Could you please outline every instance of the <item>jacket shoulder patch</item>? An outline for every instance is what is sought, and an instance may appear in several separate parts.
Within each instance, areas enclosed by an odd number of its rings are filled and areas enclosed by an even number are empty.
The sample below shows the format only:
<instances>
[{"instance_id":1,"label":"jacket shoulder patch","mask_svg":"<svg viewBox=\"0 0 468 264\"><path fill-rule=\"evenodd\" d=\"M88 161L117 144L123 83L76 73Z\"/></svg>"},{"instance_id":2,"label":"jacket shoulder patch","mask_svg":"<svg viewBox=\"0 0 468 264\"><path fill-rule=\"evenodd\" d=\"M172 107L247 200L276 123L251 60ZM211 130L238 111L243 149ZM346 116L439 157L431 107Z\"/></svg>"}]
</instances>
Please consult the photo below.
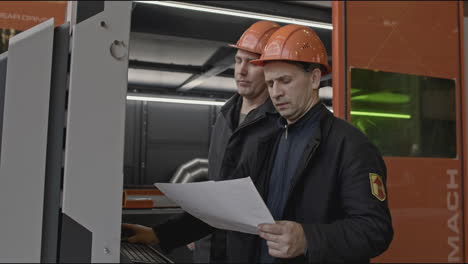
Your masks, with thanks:
<instances>
[{"instance_id":1,"label":"jacket shoulder patch","mask_svg":"<svg viewBox=\"0 0 468 264\"><path fill-rule=\"evenodd\" d=\"M386 192L384 184L381 176L375 173L369 173L370 182L371 190L372 193L378 200L383 201L386 199Z\"/></svg>"}]
</instances>

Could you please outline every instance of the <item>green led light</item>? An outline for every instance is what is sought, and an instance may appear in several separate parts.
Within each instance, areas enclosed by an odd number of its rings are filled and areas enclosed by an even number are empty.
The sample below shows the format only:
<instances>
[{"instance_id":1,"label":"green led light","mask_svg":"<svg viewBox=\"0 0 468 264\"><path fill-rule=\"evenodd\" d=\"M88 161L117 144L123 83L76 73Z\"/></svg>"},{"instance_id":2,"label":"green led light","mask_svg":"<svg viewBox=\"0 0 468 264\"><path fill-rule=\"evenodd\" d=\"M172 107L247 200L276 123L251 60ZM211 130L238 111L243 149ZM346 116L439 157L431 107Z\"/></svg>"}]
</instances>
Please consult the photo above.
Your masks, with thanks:
<instances>
[{"instance_id":1,"label":"green led light","mask_svg":"<svg viewBox=\"0 0 468 264\"><path fill-rule=\"evenodd\" d=\"M355 101L373 102L376 103L380 103L399 104L408 103L410 100L408 95L394 93L384 92L379 92L381 93L366 94L364 95L354 96L350 99L354 102Z\"/></svg>"},{"instance_id":2,"label":"green led light","mask_svg":"<svg viewBox=\"0 0 468 264\"><path fill-rule=\"evenodd\" d=\"M359 111L351 111L352 116L353 115L370 116L380 117L395 118L406 119L410 119L411 117L411 115L400 114L388 113L367 112Z\"/></svg>"}]
</instances>

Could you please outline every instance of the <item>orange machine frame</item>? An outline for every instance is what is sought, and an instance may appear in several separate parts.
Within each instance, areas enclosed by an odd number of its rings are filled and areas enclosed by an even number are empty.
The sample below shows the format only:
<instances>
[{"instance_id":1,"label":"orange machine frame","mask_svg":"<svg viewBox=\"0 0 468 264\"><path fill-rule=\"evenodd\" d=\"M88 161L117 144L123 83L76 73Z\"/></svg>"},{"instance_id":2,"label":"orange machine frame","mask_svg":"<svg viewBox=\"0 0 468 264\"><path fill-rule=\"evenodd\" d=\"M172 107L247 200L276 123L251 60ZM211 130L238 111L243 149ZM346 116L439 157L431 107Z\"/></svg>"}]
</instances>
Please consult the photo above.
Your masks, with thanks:
<instances>
[{"instance_id":1,"label":"orange machine frame","mask_svg":"<svg viewBox=\"0 0 468 264\"><path fill-rule=\"evenodd\" d=\"M67 7L67 1L0 1L0 8L1 12L0 19L0 28L8 29L11 28L17 30L23 31L32 27L52 17L55 19L55 26L59 26L65 22Z\"/></svg>"},{"instance_id":2,"label":"orange machine frame","mask_svg":"<svg viewBox=\"0 0 468 264\"><path fill-rule=\"evenodd\" d=\"M333 19L333 100L334 114L350 121L350 67L354 67L451 79L456 81L456 102L457 158L453 159L431 158L385 157L388 170L388 182L389 204L392 212L395 234L394 241L387 252L372 261L377 262L465 262L468 251L468 243L464 242L468 234L467 224L464 220L464 213L468 207L467 198L464 192L468 187L465 180L466 162L466 121L464 68L463 1L333 1L332 7ZM449 210L447 203L459 196L460 206L453 210ZM448 227L448 220L460 231L455 235ZM449 180L454 180L452 186L459 186L456 190L448 190ZM446 174L453 173L455 169L458 173L456 178Z\"/></svg>"}]
</instances>

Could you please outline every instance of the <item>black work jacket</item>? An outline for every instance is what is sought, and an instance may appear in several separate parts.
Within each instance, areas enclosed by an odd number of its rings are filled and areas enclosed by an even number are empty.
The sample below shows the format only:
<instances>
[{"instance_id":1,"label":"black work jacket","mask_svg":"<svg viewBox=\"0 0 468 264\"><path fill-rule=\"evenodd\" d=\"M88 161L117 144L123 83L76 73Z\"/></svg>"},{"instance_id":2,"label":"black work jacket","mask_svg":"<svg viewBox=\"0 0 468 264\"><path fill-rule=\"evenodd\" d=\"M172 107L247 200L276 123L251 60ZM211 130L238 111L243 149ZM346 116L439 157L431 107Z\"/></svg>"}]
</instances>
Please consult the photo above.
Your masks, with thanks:
<instances>
[{"instance_id":1,"label":"black work jacket","mask_svg":"<svg viewBox=\"0 0 468 264\"><path fill-rule=\"evenodd\" d=\"M321 104L319 125L310 132L312 136L306 147L296 172L291 180L291 184L282 219L301 223L305 233L308 250L307 254L291 259L276 259L277 262L303 263L308 262L369 262L370 258L377 256L387 249L393 237L392 222L386 199L382 202L371 193L370 173L375 173L381 176L385 186L386 178L386 167L378 150L360 131L345 121L337 118ZM284 129L279 128L274 135L261 138L252 157L237 170L238 175L251 176L261 196L266 200L268 193L268 184L278 143ZM228 258L230 262L257 262L259 257L260 237L234 232L228 232L227 241Z\"/></svg>"},{"instance_id":2,"label":"black work jacket","mask_svg":"<svg viewBox=\"0 0 468 264\"><path fill-rule=\"evenodd\" d=\"M242 102L242 97L236 94L222 107L218 116L211 134L211 140L208 158L209 162L209 176L211 180L225 180L237 177L231 173L240 165L245 162L251 152L255 151L255 146L259 139L272 134L276 127L275 123L278 115L270 99L256 109L251 110L242 123L238 127L239 118Z\"/></svg>"},{"instance_id":3,"label":"black work jacket","mask_svg":"<svg viewBox=\"0 0 468 264\"><path fill-rule=\"evenodd\" d=\"M209 178L216 181L238 178L238 176L233 172L237 171L241 164L245 163L247 158L251 156L259 139L271 135L275 130L278 115L270 99L257 108L249 112L244 121L240 126L237 125L242 102L242 97L236 94L222 107L216 121L212 132L209 153ZM225 231L215 229L187 213L185 213L180 217L174 218L153 228L160 241L160 245L163 250L168 252L175 248L182 246L199 239L213 232L212 243L212 247L210 256L211 262L226 262L226 248Z\"/></svg>"}]
</instances>

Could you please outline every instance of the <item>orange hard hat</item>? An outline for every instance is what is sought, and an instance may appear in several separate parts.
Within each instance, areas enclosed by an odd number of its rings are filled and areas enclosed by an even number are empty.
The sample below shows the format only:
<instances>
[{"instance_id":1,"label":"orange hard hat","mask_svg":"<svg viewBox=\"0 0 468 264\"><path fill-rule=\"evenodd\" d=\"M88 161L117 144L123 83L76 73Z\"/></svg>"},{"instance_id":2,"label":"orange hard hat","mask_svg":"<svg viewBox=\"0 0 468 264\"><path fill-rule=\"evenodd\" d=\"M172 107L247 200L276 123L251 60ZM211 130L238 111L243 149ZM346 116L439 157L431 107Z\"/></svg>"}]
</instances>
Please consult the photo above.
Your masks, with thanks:
<instances>
[{"instance_id":1,"label":"orange hard hat","mask_svg":"<svg viewBox=\"0 0 468 264\"><path fill-rule=\"evenodd\" d=\"M229 46L239 49L259 54L261 54L268 40L273 33L281 27L278 24L270 21L258 21L250 26L243 34L235 45L230 43Z\"/></svg>"},{"instance_id":2,"label":"orange hard hat","mask_svg":"<svg viewBox=\"0 0 468 264\"><path fill-rule=\"evenodd\" d=\"M322 64L326 71L321 74L324 75L331 72L331 68L328 64L328 58L325 47L320 39L314 31L308 27L299 25L290 24L282 27L273 34L269 39L261 56L258 60L252 60L251 63L258 65L263 65L268 61L290 61Z\"/></svg>"}]
</instances>

